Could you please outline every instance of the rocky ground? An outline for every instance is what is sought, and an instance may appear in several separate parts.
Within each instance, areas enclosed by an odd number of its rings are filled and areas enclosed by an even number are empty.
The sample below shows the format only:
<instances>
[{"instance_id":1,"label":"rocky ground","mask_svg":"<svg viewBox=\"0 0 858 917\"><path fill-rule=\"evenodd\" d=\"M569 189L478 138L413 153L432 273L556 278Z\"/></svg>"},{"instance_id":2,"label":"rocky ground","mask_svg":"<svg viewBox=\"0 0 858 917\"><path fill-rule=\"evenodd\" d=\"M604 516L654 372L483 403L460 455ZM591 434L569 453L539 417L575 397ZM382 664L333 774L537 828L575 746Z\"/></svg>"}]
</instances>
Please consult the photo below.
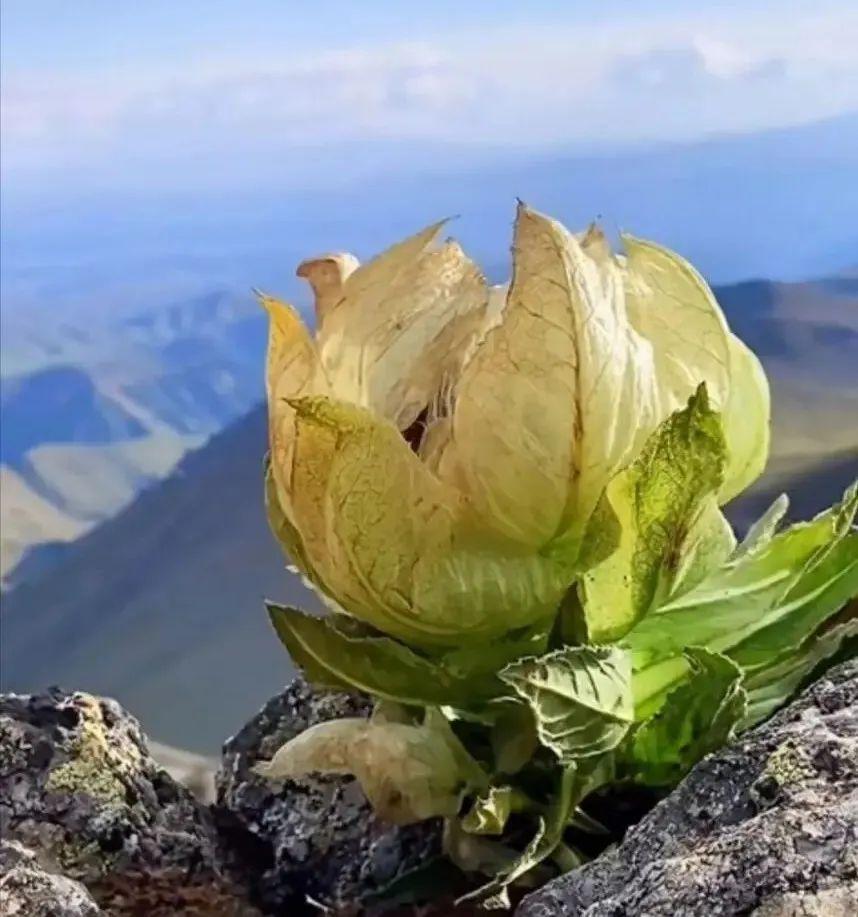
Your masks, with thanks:
<instances>
[{"instance_id":1,"label":"rocky ground","mask_svg":"<svg viewBox=\"0 0 858 917\"><path fill-rule=\"evenodd\" d=\"M9 852L10 872L5 869L0 885L4 892L13 875L37 869L43 872L32 887L42 903L21 907L20 914L68 915L89 912L67 908L65 895L58 894L53 911L45 901L46 890L59 874L84 887L107 914L254 914L243 905L247 897L221 866L220 841L212 812L152 760L138 722L113 701L84 694L54 691L35 696L4 695L0 700L0 836L19 845L18 854L32 853L30 868ZM18 882L16 894L24 894L29 885Z\"/></svg>"},{"instance_id":2,"label":"rocky ground","mask_svg":"<svg viewBox=\"0 0 858 917\"><path fill-rule=\"evenodd\" d=\"M346 694L317 695L298 679L225 744L214 806L202 803L154 761L138 723L112 700L54 690L39 696L0 696L0 897L4 914L37 917L211 915L218 917L319 914L376 916L380 906L368 903L379 888L438 854L438 825L394 828L375 819L354 780L317 778L274 785L253 773L252 766L306 726L330 718L367 712L366 700ZM858 914L858 660L836 668L772 720L697 766L685 781L636 826L619 846L525 898L516 913L521 917L628 917L750 915L757 917L835 917ZM441 904L432 913L453 915L451 907Z\"/></svg>"}]
</instances>

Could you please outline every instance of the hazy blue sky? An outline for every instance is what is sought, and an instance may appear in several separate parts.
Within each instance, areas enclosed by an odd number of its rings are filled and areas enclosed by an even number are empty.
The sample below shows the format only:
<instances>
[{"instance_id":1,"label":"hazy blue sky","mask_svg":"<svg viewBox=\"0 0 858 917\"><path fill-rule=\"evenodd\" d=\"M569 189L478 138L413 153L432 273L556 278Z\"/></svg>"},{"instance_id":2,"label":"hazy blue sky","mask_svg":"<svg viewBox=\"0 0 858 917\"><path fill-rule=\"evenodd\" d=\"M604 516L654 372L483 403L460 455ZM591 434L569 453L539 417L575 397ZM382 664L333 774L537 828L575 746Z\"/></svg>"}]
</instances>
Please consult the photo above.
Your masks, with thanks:
<instances>
[{"instance_id":1,"label":"hazy blue sky","mask_svg":"<svg viewBox=\"0 0 858 917\"><path fill-rule=\"evenodd\" d=\"M281 186L305 187L348 179L364 171L432 164L449 149L479 158L486 150L614 145L653 140L692 139L710 134L796 124L858 108L858 5L852 0L745 2L536 2L436 0L420 5L399 0L287 2L283 0L2 0L3 175L7 191L55 193L57 188L262 187L274 177Z\"/></svg>"},{"instance_id":2,"label":"hazy blue sky","mask_svg":"<svg viewBox=\"0 0 858 917\"><path fill-rule=\"evenodd\" d=\"M2 287L4 313L133 309L226 285L245 290L254 285L301 296L293 265L315 251L342 246L366 256L433 219L458 212L455 234L500 277L506 262L514 200L517 195L579 228L596 217L675 246L715 279L816 276L854 266L858 197L858 2L854 0L470 0L301 0L0 0Z\"/></svg>"}]
</instances>

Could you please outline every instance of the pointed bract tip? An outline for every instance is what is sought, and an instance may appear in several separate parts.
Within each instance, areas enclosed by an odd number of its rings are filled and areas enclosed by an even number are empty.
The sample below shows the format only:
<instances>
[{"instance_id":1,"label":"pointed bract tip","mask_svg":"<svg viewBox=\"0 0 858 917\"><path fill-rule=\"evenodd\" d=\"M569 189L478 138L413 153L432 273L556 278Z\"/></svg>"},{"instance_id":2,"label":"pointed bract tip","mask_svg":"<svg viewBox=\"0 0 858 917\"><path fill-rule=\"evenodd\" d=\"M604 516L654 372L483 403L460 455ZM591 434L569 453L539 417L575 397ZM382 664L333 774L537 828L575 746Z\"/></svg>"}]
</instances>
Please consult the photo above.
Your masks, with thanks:
<instances>
[{"instance_id":1,"label":"pointed bract tip","mask_svg":"<svg viewBox=\"0 0 858 917\"><path fill-rule=\"evenodd\" d=\"M334 409L329 400L323 396L311 395L301 395L303 396L287 397L283 399L296 413L300 418L324 426L329 426L333 425L331 414Z\"/></svg>"},{"instance_id":2,"label":"pointed bract tip","mask_svg":"<svg viewBox=\"0 0 858 917\"><path fill-rule=\"evenodd\" d=\"M707 384L705 381L701 381L692 396L689 403L698 409L705 411L709 410L710 404Z\"/></svg>"},{"instance_id":3,"label":"pointed bract tip","mask_svg":"<svg viewBox=\"0 0 858 917\"><path fill-rule=\"evenodd\" d=\"M252 292L260 306L272 315L275 307L276 298L253 286Z\"/></svg>"},{"instance_id":4,"label":"pointed bract tip","mask_svg":"<svg viewBox=\"0 0 858 917\"><path fill-rule=\"evenodd\" d=\"M618 229L618 236L623 248L626 257L631 257L635 254L634 249L640 250L645 247L648 251L653 247L653 243L646 240L625 229Z\"/></svg>"},{"instance_id":5,"label":"pointed bract tip","mask_svg":"<svg viewBox=\"0 0 858 917\"><path fill-rule=\"evenodd\" d=\"M292 306L274 296L259 292L258 299L260 305L269 315L271 319L281 325L290 319L294 321L299 320L295 311Z\"/></svg>"},{"instance_id":6,"label":"pointed bract tip","mask_svg":"<svg viewBox=\"0 0 858 917\"><path fill-rule=\"evenodd\" d=\"M516 197L516 205L514 222L518 222L525 214L533 212L529 206L525 201L518 197Z\"/></svg>"}]
</instances>

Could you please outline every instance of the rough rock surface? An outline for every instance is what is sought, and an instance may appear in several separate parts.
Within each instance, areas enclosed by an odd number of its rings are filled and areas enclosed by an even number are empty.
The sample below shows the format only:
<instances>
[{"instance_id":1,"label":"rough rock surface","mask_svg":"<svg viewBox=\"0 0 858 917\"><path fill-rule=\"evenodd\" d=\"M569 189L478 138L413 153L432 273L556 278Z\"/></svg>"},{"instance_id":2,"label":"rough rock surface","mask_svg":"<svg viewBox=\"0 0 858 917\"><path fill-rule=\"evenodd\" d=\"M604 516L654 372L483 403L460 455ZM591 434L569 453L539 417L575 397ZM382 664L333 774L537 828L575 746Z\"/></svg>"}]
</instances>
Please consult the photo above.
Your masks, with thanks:
<instances>
[{"instance_id":1,"label":"rough rock surface","mask_svg":"<svg viewBox=\"0 0 858 917\"><path fill-rule=\"evenodd\" d=\"M438 851L440 832L435 824L397 828L376 819L358 784L350 778L313 778L272 782L257 775L252 769L255 764L272 757L282 744L311 725L338 717L368 715L370 702L358 696L340 693L315 694L300 677L274 698L234 737L226 742L222 767L217 778L221 830L235 856L233 864L263 909L291 915L320 913L307 899L342 913L355 908L357 902Z\"/></svg>"},{"instance_id":2,"label":"rough rock surface","mask_svg":"<svg viewBox=\"0 0 858 917\"><path fill-rule=\"evenodd\" d=\"M210 813L150 758L138 722L114 701L53 689L43 695L0 695L0 835L17 841L52 863L67 877L83 882L98 903L110 902L110 914L137 913L132 905L142 888L168 887L173 905L200 887L217 890L229 900L230 893L218 865L217 837ZM146 914L176 913L172 905L150 898Z\"/></svg>"},{"instance_id":3,"label":"rough rock surface","mask_svg":"<svg viewBox=\"0 0 858 917\"><path fill-rule=\"evenodd\" d=\"M4 917L98 917L103 913L84 886L45 867L38 861L36 854L14 841L0 840L0 900Z\"/></svg>"},{"instance_id":4,"label":"rough rock surface","mask_svg":"<svg viewBox=\"0 0 858 917\"><path fill-rule=\"evenodd\" d=\"M760 907L754 910L752 917L854 917L858 911L858 882L850 882L843 885L813 893L801 892L789 893L769 899Z\"/></svg>"},{"instance_id":5,"label":"rough rock surface","mask_svg":"<svg viewBox=\"0 0 858 917\"><path fill-rule=\"evenodd\" d=\"M854 659L831 671L782 712L726 749L700 762L683 783L627 834L622 844L588 865L559 878L523 900L516 917L661 917L716 917L739 914L760 917L829 917L858 914L858 660Z\"/></svg>"}]
</instances>

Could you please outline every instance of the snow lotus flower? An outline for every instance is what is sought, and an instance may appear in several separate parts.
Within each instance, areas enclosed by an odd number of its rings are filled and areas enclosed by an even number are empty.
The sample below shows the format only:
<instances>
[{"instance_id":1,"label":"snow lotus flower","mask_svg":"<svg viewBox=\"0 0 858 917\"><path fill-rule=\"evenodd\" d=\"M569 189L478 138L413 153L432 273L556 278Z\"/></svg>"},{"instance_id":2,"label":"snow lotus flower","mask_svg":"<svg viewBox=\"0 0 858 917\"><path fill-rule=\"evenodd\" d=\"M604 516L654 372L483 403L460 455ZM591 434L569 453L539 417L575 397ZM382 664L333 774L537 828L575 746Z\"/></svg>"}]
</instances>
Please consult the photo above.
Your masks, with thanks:
<instances>
[{"instance_id":1,"label":"snow lotus flower","mask_svg":"<svg viewBox=\"0 0 858 917\"><path fill-rule=\"evenodd\" d=\"M607 494L615 516L623 518L622 498L609 489L644 451L648 440L660 425L702 391L700 410L717 412L726 457L707 504L676 538L732 537L717 509L761 474L768 453L769 397L766 379L755 356L732 334L710 288L690 264L666 247L623 235L623 254L615 254L597 227L575 235L558 222L521 204L515 218L511 280L506 287L491 287L455 241L437 242L443 224L434 224L362 265L352 255L330 255L305 261L298 270L315 292L316 328L314 335L291 306L262 295L270 320L267 378L270 436L268 503L273 526L295 564L337 610L421 650L441 652L510 633L547 629L571 584L617 550L618 535L594 537L590 523ZM595 577L582 589L598 592L622 587Z\"/></svg>"},{"instance_id":2,"label":"snow lotus flower","mask_svg":"<svg viewBox=\"0 0 858 917\"><path fill-rule=\"evenodd\" d=\"M271 432L266 494L271 526L290 557L338 614L318 616L270 603L270 620L293 660L315 687L357 690L376 699L372 716L322 722L292 739L256 771L273 780L313 773L354 774L379 816L400 824L443 816L445 853L470 877L482 871L490 881L465 895L492 906L509 906L508 886L538 880L536 865L577 863L583 834L606 831L585 808L597 790L603 807L613 784L671 787L699 760L780 706L819 665L834 658L858 632L858 482L834 506L808 521L782 527L789 500L781 495L738 543L720 508L761 474L768 452L769 398L766 379L756 358L732 335L706 283L680 255L627 235L616 255L596 227L579 234L522 205L515 222L511 281L491 288L455 242L436 243L442 224L431 226L364 265L343 253L308 260L297 269L316 293L316 334L312 334L290 306L262 297L271 318L267 381Z\"/></svg>"}]
</instances>

